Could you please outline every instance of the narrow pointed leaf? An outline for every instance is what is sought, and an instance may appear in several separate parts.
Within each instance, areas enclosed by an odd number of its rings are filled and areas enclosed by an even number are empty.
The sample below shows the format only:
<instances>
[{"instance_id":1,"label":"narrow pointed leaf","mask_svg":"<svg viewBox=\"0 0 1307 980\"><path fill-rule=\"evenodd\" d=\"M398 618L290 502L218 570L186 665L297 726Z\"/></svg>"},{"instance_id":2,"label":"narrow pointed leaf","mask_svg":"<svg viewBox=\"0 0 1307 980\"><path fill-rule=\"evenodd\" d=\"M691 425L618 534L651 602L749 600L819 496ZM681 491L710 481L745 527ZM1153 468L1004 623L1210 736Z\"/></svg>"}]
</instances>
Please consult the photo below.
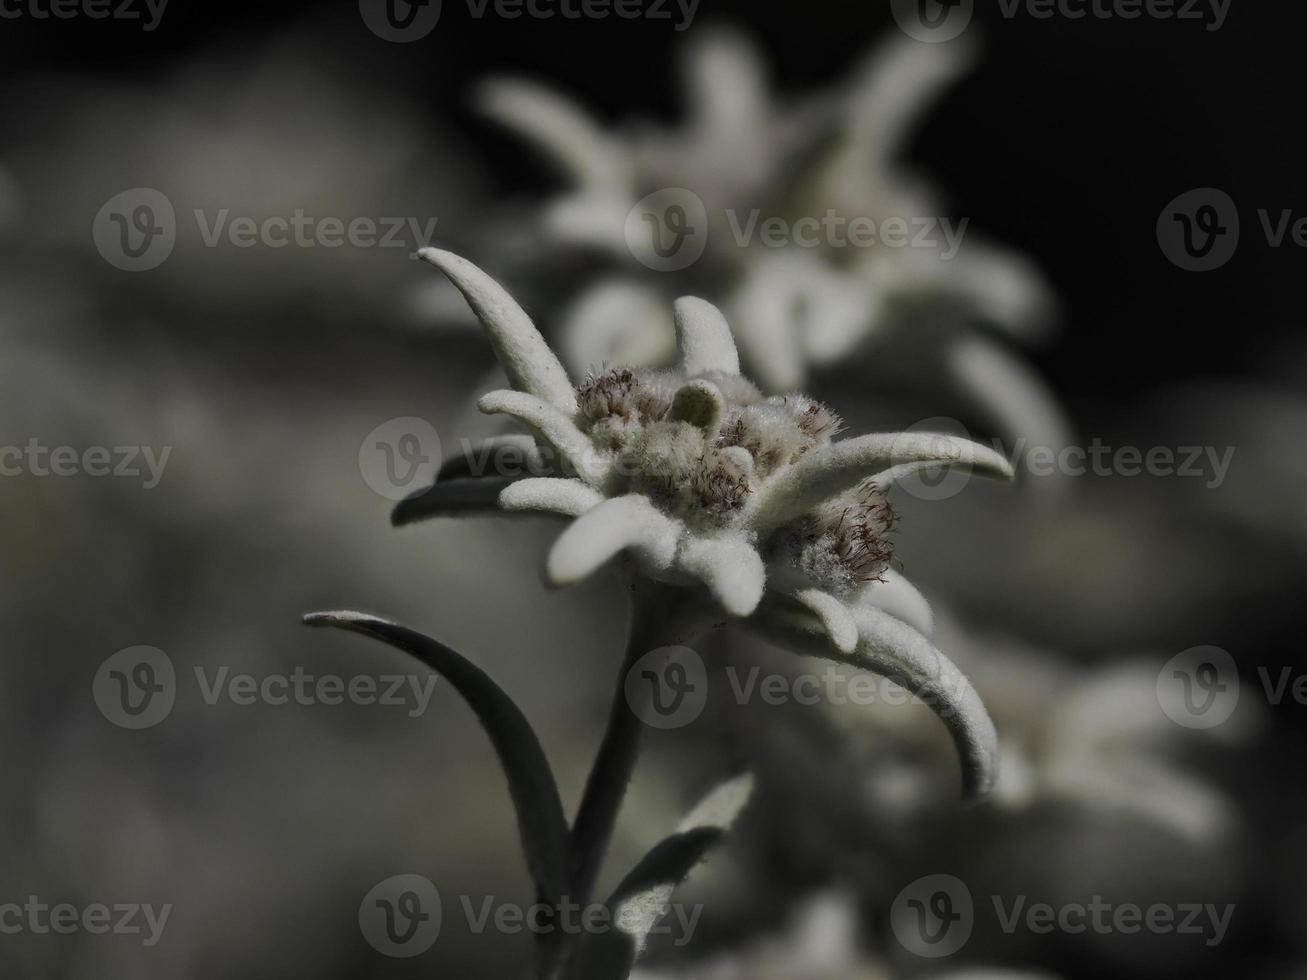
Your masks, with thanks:
<instances>
[{"instance_id":1,"label":"narrow pointed leaf","mask_svg":"<svg viewBox=\"0 0 1307 980\"><path fill-rule=\"evenodd\" d=\"M754 778L747 774L722 784L705 797L680 824L676 833L657 844L622 881L607 902L612 926L604 931L585 935L581 944L578 975L583 980L625 980L644 949L651 930L667 912L675 889L726 835L751 798Z\"/></svg>"},{"instance_id":2,"label":"narrow pointed leaf","mask_svg":"<svg viewBox=\"0 0 1307 980\"><path fill-rule=\"evenodd\" d=\"M391 524L397 527L435 518L465 516L494 513L498 510L498 498L501 491L512 483L510 479L498 477L458 479L436 483L416 492L398 503L391 512Z\"/></svg>"},{"instance_id":3,"label":"narrow pointed leaf","mask_svg":"<svg viewBox=\"0 0 1307 980\"><path fill-rule=\"evenodd\" d=\"M484 394L478 402L479 410L487 414L506 414L531 427L536 436L550 447L556 455L555 468L566 471L573 470L592 486L602 485L611 470L611 459L597 451L591 441L577 426L570 417L543 399L525 392L502 390Z\"/></svg>"},{"instance_id":4,"label":"narrow pointed leaf","mask_svg":"<svg viewBox=\"0 0 1307 980\"><path fill-rule=\"evenodd\" d=\"M465 451L444 460L438 473L437 482L469 478L484 478L509 475L528 475L538 477L551 475L552 466L531 435L523 433L508 433L488 437L468 447ZM510 474L500 472L510 463L517 471Z\"/></svg>"},{"instance_id":5,"label":"narrow pointed leaf","mask_svg":"<svg viewBox=\"0 0 1307 980\"><path fill-rule=\"evenodd\" d=\"M538 892L555 902L562 894L569 829L549 763L530 724L512 699L483 671L454 650L426 636L386 620L356 612L342 611L309 614L303 621L309 626L328 626L365 635L410 654L450 682L469 705L490 738L504 770L517 813L522 846Z\"/></svg>"},{"instance_id":6,"label":"narrow pointed leaf","mask_svg":"<svg viewBox=\"0 0 1307 980\"><path fill-rule=\"evenodd\" d=\"M448 251L427 247L418 251L418 257L442 271L462 293L482 323L511 384L515 389L535 395L570 416L576 412L575 392L565 370L524 310L500 284L472 263Z\"/></svg>"},{"instance_id":7,"label":"narrow pointed leaf","mask_svg":"<svg viewBox=\"0 0 1307 980\"><path fill-rule=\"evenodd\" d=\"M886 470L904 473L903 467L926 467L940 465L965 465L986 476L1012 478L1012 465L993 449L965 439L944 434L904 432L895 434L874 434L841 441L806 456L798 463L785 469L758 491L751 526L761 529L777 527L809 511L821 503Z\"/></svg>"},{"instance_id":8,"label":"narrow pointed leaf","mask_svg":"<svg viewBox=\"0 0 1307 980\"><path fill-rule=\"evenodd\" d=\"M814 656L866 670L892 680L920 698L939 716L951 733L960 756L964 795L970 799L988 793L996 779L999 755L997 733L981 699L964 674L916 630L885 612L869 607L856 607L852 611L859 628L859 647L851 654L842 653L830 643L820 622L809 614L797 615L791 610L767 602L756 616L744 622L764 638L791 648L801 655Z\"/></svg>"}]
</instances>

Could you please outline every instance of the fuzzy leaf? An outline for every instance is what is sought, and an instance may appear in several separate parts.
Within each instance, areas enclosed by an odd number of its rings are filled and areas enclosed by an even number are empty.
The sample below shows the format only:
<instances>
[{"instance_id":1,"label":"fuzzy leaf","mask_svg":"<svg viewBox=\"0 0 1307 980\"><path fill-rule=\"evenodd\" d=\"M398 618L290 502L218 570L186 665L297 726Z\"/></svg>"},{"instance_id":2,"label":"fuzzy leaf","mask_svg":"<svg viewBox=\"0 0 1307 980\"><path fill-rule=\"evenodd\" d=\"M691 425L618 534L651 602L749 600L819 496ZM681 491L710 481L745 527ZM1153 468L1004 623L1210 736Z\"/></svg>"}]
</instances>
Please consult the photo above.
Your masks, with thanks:
<instances>
[{"instance_id":1,"label":"fuzzy leaf","mask_svg":"<svg viewBox=\"0 0 1307 980\"><path fill-rule=\"evenodd\" d=\"M674 890L725 836L747 804L753 791L753 776L746 774L719 785L699 802L679 826L677 832L654 847L622 881L607 902L612 928L582 937L577 976L583 980L625 980L644 949L651 930L666 913Z\"/></svg>"},{"instance_id":2,"label":"fuzzy leaf","mask_svg":"<svg viewBox=\"0 0 1307 980\"><path fill-rule=\"evenodd\" d=\"M886 470L902 473L904 467L925 467L937 465L967 465L982 475L1010 479L1013 475L1011 464L993 449L965 439L943 434L904 432L895 434L870 434L842 441L808 454L796 464L783 470L759 491L750 523L754 528L765 529L777 527L803 514L819 504Z\"/></svg>"},{"instance_id":3,"label":"fuzzy leaf","mask_svg":"<svg viewBox=\"0 0 1307 980\"><path fill-rule=\"evenodd\" d=\"M983 702L965 675L913 627L876 608L862 606L851 609L859 630L859 643L854 653L844 654L831 643L822 623L810 614L797 612L791 607L765 602L757 615L743 622L763 638L789 648L801 655L818 657L869 671L888 678L922 699L943 721L953 737L961 762L964 795L970 799L988 793L997 778L999 752L997 734Z\"/></svg>"},{"instance_id":4,"label":"fuzzy leaf","mask_svg":"<svg viewBox=\"0 0 1307 980\"><path fill-rule=\"evenodd\" d=\"M497 512L499 493L512 483L510 479L499 477L487 477L441 481L414 493L399 502L391 512L391 525L398 527L438 517L453 517Z\"/></svg>"},{"instance_id":5,"label":"fuzzy leaf","mask_svg":"<svg viewBox=\"0 0 1307 980\"><path fill-rule=\"evenodd\" d=\"M523 849L538 891L549 903L558 900L563 891L569 829L552 771L532 727L515 703L488 675L456 651L428 637L386 620L353 611L310 613L303 620L309 626L328 626L369 636L410 654L450 682L472 709L491 740L502 765L516 810Z\"/></svg>"},{"instance_id":6,"label":"fuzzy leaf","mask_svg":"<svg viewBox=\"0 0 1307 980\"><path fill-rule=\"evenodd\" d=\"M882 610L911 626L928 639L934 633L934 618L929 602L905 576L891 568L884 571L880 580L870 582L852 604L857 605L869 605Z\"/></svg>"},{"instance_id":7,"label":"fuzzy leaf","mask_svg":"<svg viewBox=\"0 0 1307 980\"><path fill-rule=\"evenodd\" d=\"M515 469L531 476L542 477L552 475L552 467L532 436L524 433L508 433L488 437L468 447L465 452L443 460L435 482L472 478L487 478L504 475L496 471L496 464L503 461L500 457L507 452L512 454L511 458Z\"/></svg>"},{"instance_id":8,"label":"fuzzy leaf","mask_svg":"<svg viewBox=\"0 0 1307 980\"><path fill-rule=\"evenodd\" d=\"M559 469L573 468L580 477L593 486L601 486L611 470L612 460L596 450L590 439L579 429L570 416L541 398L520 391L500 390L486 393L478 400L478 409L485 414L505 414L522 422L530 427L538 438L555 451L558 457L556 465Z\"/></svg>"},{"instance_id":9,"label":"fuzzy leaf","mask_svg":"<svg viewBox=\"0 0 1307 980\"><path fill-rule=\"evenodd\" d=\"M471 262L448 251L427 247L419 250L418 257L442 271L462 293L482 324L511 383L516 390L535 395L569 416L576 411L575 392L565 370L526 313L501 285Z\"/></svg>"}]
</instances>

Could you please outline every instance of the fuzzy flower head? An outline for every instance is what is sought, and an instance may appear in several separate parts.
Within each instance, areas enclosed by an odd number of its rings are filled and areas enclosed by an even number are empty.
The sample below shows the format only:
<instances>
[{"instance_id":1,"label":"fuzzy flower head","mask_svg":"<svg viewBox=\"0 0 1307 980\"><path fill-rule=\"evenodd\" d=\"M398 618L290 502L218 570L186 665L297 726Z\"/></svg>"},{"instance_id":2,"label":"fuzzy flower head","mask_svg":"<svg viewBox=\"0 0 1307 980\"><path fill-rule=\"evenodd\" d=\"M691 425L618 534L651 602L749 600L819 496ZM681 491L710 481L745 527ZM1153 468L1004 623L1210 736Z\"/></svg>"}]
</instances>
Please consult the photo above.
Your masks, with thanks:
<instances>
[{"instance_id":1,"label":"fuzzy flower head","mask_svg":"<svg viewBox=\"0 0 1307 980\"><path fill-rule=\"evenodd\" d=\"M708 623L733 616L767 633L788 633L867 664L915 689L938 688L945 675L958 687L945 693L968 740L993 730L969 683L918 634L930 631L929 613L918 593L890 568L893 513L884 494L896 479L925 467L960 464L997 477L1012 475L1002 455L977 444L945 435L902 433L839 439L841 419L826 406L800 395L765 397L741 374L734 340L723 316L705 301L685 297L674 304L679 360L670 370L615 368L593 373L575 385L520 306L488 275L452 253L425 248L419 256L448 275L481 319L513 387L482 396L480 410L513 418L530 429L530 437L509 437L542 477L463 479L466 460L447 463L434 487L400 503L396 523L478 508L553 514L572 520L548 553L545 576L556 587L580 581L616 559L629 574L686 592L686 604L709 608ZM893 656L869 653L868 645L894 649Z\"/></svg>"}]
</instances>

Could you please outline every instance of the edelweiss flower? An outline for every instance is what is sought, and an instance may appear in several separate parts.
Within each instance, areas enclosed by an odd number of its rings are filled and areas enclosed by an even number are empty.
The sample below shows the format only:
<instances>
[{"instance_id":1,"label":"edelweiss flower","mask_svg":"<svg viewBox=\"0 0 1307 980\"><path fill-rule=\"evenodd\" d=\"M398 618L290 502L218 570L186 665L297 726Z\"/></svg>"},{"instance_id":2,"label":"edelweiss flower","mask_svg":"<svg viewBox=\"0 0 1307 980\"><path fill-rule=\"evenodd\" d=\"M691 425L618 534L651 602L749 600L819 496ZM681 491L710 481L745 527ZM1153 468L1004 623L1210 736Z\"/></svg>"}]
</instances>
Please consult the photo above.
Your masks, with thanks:
<instances>
[{"instance_id":1,"label":"edelweiss flower","mask_svg":"<svg viewBox=\"0 0 1307 980\"><path fill-rule=\"evenodd\" d=\"M892 39L879 47L841 90L785 106L773 102L760 55L739 36L721 31L692 43L686 63L686 102L691 114L679 131L632 127L620 134L607 131L567 99L531 82L500 79L483 86L480 102L486 113L540 148L568 177L573 188L544 209L539 228L546 239L603 250L620 262L620 272L597 281L581 295L563 321L560 350L569 366L578 371L597 363L658 364L672 357L668 293L719 289L752 376L768 391L787 391L804 384L813 371L837 369L855 352L885 346L918 348L925 329L930 381L946 376L1005 435L1023 434L1032 444L1058 446L1067 442L1062 414L1040 380L1001 343L978 331L955 329L979 320L1022 343L1040 339L1054 304L1032 265L954 224L959 241L950 247L937 224L932 248L916 243L921 222L943 222L945 216L930 190L901 171L896 160L920 113L971 62L966 47ZM632 259L644 246L633 241L629 227L636 204L665 191L669 202L695 212L697 196L707 222L706 251L683 273L647 272ZM894 219L912 224L912 247L856 246L821 234L814 248L795 242L776 248L740 231L772 218L822 220L829 214L844 222Z\"/></svg>"},{"instance_id":2,"label":"edelweiss flower","mask_svg":"<svg viewBox=\"0 0 1307 980\"><path fill-rule=\"evenodd\" d=\"M955 437L910 433L835 439L841 422L828 408L801 395L765 397L741 374L734 340L723 316L705 301L686 297L674 304L679 357L676 367L662 370L620 368L590 375L576 387L518 303L484 272L452 253L426 248L419 255L445 273L462 292L484 326L514 389L489 393L479 401L482 412L507 415L530 427L534 438L499 437L462 460L447 462L435 486L399 504L395 523L480 509L553 514L572 519L547 556L546 577L555 587L577 582L619 557L637 596L637 614L655 625L639 655L661 644L686 641L729 617L803 653L827 657L885 674L923 697L946 721L960 749L966 790L984 793L994 780L997 740L983 705L964 676L909 624L885 611L918 610L924 603L908 583L889 569L892 511L885 495L896 479L927 466L967 465L989 475L1011 477L1011 469L999 453ZM472 475L472 458L508 447L526 461L532 476Z\"/></svg>"}]
</instances>

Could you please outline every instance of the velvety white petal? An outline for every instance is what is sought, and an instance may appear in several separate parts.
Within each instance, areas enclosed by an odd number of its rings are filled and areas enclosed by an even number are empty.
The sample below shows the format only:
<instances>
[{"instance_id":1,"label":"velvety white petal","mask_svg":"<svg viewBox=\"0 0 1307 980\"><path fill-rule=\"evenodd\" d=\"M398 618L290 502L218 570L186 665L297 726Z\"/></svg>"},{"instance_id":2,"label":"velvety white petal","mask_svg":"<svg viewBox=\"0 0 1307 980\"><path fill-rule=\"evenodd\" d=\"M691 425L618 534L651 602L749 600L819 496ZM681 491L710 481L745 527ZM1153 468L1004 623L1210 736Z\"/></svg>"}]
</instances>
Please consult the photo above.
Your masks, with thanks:
<instances>
[{"instance_id":1,"label":"velvety white petal","mask_svg":"<svg viewBox=\"0 0 1307 980\"><path fill-rule=\"evenodd\" d=\"M761 557L755 547L743 537L725 536L708 538L689 536L683 542L676 559L677 567L705 583L717 602L732 616L745 617L752 613L761 599L765 585L765 571Z\"/></svg>"},{"instance_id":2,"label":"velvety white petal","mask_svg":"<svg viewBox=\"0 0 1307 980\"><path fill-rule=\"evenodd\" d=\"M934 616L928 601L902 574L891 568L882 574L883 581L870 582L859 595L855 604L872 606L890 614L911 626L926 637L930 637L934 631Z\"/></svg>"},{"instance_id":3,"label":"velvety white petal","mask_svg":"<svg viewBox=\"0 0 1307 980\"><path fill-rule=\"evenodd\" d=\"M606 250L622 260L629 260L630 253L625 230L626 219L633 203L628 195L611 192L585 192L566 196L547 205L542 216L547 236L560 242Z\"/></svg>"},{"instance_id":4,"label":"velvety white petal","mask_svg":"<svg viewBox=\"0 0 1307 980\"><path fill-rule=\"evenodd\" d=\"M806 370L795 308L800 286L775 259L767 256L751 270L730 303L738 341L749 366L752 378L766 391L782 392L795 390L803 384Z\"/></svg>"},{"instance_id":5,"label":"velvety white petal","mask_svg":"<svg viewBox=\"0 0 1307 980\"><path fill-rule=\"evenodd\" d=\"M886 470L907 466L962 465L971 467L982 475L1012 478L1012 466L996 451L974 442L945 434L905 432L894 434L875 434L842 441L808 454L795 465L783 469L757 492L755 510L750 519L751 526L762 529L776 527L803 514L819 504Z\"/></svg>"},{"instance_id":6,"label":"velvety white petal","mask_svg":"<svg viewBox=\"0 0 1307 980\"><path fill-rule=\"evenodd\" d=\"M569 465L589 484L596 486L603 484L611 469L611 458L599 452L588 438L569 417L542 399L525 392L503 390L487 393L478 400L478 409L487 414L507 414L530 426L540 438L557 452L559 459L555 469L564 470Z\"/></svg>"},{"instance_id":7,"label":"velvety white petal","mask_svg":"<svg viewBox=\"0 0 1307 980\"><path fill-rule=\"evenodd\" d=\"M946 354L946 367L956 386L984 410L1007 442L1013 445L1024 445L1027 451L1037 447L1047 447L1057 453L1072 442L1071 427L1055 396L1034 370L1001 344L978 334L954 339Z\"/></svg>"},{"instance_id":8,"label":"velvety white petal","mask_svg":"<svg viewBox=\"0 0 1307 980\"><path fill-rule=\"evenodd\" d=\"M1060 755L1046 760L1042 773L1045 788L1049 793L1091 808L1114 811L1152 822L1196 844L1210 845L1219 843L1239 825L1238 811L1232 800L1217 789L1161 760L1123 753L1117 759L1106 753L1080 752Z\"/></svg>"},{"instance_id":9,"label":"velvety white petal","mask_svg":"<svg viewBox=\"0 0 1307 980\"><path fill-rule=\"evenodd\" d=\"M859 276L847 274L808 252L792 250L764 256L755 262L733 306L737 337L750 369L768 391L789 391L803 386L809 363L826 366L850 354L866 338L881 318L882 292Z\"/></svg>"},{"instance_id":10,"label":"velvety white petal","mask_svg":"<svg viewBox=\"0 0 1307 980\"><path fill-rule=\"evenodd\" d=\"M1015 339L1027 343L1043 340L1049 335L1057 315L1058 303L1039 269L1030 258L969 236L953 258L936 262L936 281L938 289L955 295L989 323L1006 331Z\"/></svg>"},{"instance_id":11,"label":"velvety white petal","mask_svg":"<svg viewBox=\"0 0 1307 980\"><path fill-rule=\"evenodd\" d=\"M537 146L579 185L589 188L623 188L630 179L629 164L619 145L575 102L541 85L516 79L500 78L482 83L476 96L476 105L485 115Z\"/></svg>"},{"instance_id":12,"label":"velvety white petal","mask_svg":"<svg viewBox=\"0 0 1307 980\"><path fill-rule=\"evenodd\" d=\"M738 353L727 321L720 311L710 303L695 297L682 297L674 303L674 320L681 365L686 374L692 376L709 372L719 372L731 375L738 374L740 369Z\"/></svg>"},{"instance_id":13,"label":"velvety white petal","mask_svg":"<svg viewBox=\"0 0 1307 980\"><path fill-rule=\"evenodd\" d=\"M706 139L752 140L765 137L770 105L765 66L756 47L736 31L713 27L693 38L688 45L682 67L690 128L702 133Z\"/></svg>"},{"instance_id":14,"label":"velvety white petal","mask_svg":"<svg viewBox=\"0 0 1307 980\"><path fill-rule=\"evenodd\" d=\"M803 304L799 328L804 355L813 365L828 366L848 356L868 338L882 321L885 303L881 292L872 285L858 278L832 273L828 268L812 281L814 285Z\"/></svg>"},{"instance_id":15,"label":"velvety white petal","mask_svg":"<svg viewBox=\"0 0 1307 980\"><path fill-rule=\"evenodd\" d=\"M869 607L852 608L859 633L858 648L849 655L838 650L830 642L819 619L770 603L763 603L758 614L743 622L764 638L793 648L796 652L840 662L887 677L918 696L949 728L960 756L965 795L976 796L988 792L996 779L998 768L998 740L994 726L981 699L964 674L917 631L889 614Z\"/></svg>"},{"instance_id":16,"label":"velvety white petal","mask_svg":"<svg viewBox=\"0 0 1307 980\"><path fill-rule=\"evenodd\" d=\"M624 550L631 550L644 565L655 570L667 570L673 562L682 526L659 511L643 496L629 495L606 500L582 515L565 530L552 547L547 560L546 572L549 582L558 586L570 584L588 576Z\"/></svg>"},{"instance_id":17,"label":"velvety white petal","mask_svg":"<svg viewBox=\"0 0 1307 980\"><path fill-rule=\"evenodd\" d=\"M806 608L821 621L824 629L834 646L842 653L852 653L856 648L858 640L858 630L856 621L847 606L833 595L815 588L804 588L793 593L793 598Z\"/></svg>"},{"instance_id":18,"label":"velvety white petal","mask_svg":"<svg viewBox=\"0 0 1307 980\"><path fill-rule=\"evenodd\" d=\"M964 43L924 44L893 32L867 55L851 81L843 110L846 145L838 157L832 174L853 187L866 186L869 175L888 171L897 163L913 130L946 87L968 70L973 62L973 49Z\"/></svg>"},{"instance_id":19,"label":"velvety white petal","mask_svg":"<svg viewBox=\"0 0 1307 980\"><path fill-rule=\"evenodd\" d=\"M588 288L560 317L560 349L566 364L576 376L608 366L636 367L662 365L670 362L674 355L674 327L670 309L664 298L653 290L637 283L624 280L607 280Z\"/></svg>"},{"instance_id":20,"label":"velvety white petal","mask_svg":"<svg viewBox=\"0 0 1307 980\"><path fill-rule=\"evenodd\" d=\"M392 510L391 519L393 525L399 527L435 518L451 517L498 513L498 495L507 483L499 477L478 479L456 479L437 483L414 493L400 501Z\"/></svg>"},{"instance_id":21,"label":"velvety white petal","mask_svg":"<svg viewBox=\"0 0 1307 980\"><path fill-rule=\"evenodd\" d=\"M478 267L451 252L428 247L419 250L418 257L440 269L457 286L481 321L510 382L516 389L537 396L568 415L576 412L575 390L563 367L525 312L502 286Z\"/></svg>"},{"instance_id":22,"label":"velvety white petal","mask_svg":"<svg viewBox=\"0 0 1307 980\"><path fill-rule=\"evenodd\" d=\"M603 502L603 495L579 480L551 478L528 478L517 481L499 493L498 504L502 510L514 512L537 511L572 517L578 517Z\"/></svg>"}]
</instances>

